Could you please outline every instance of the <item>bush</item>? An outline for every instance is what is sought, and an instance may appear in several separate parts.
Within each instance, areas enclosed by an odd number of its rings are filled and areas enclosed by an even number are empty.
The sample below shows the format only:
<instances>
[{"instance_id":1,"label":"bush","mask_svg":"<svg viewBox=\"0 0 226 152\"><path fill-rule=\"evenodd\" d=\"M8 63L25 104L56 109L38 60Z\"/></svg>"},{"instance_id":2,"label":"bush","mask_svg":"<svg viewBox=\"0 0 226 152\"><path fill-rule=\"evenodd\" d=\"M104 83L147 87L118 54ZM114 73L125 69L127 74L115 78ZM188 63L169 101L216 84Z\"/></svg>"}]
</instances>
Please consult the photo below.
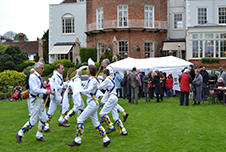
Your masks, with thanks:
<instances>
[{"instance_id":1,"label":"bush","mask_svg":"<svg viewBox=\"0 0 226 152\"><path fill-rule=\"evenodd\" d=\"M56 69L56 65L60 63L61 64L63 64L65 68L75 67L74 66L73 64L70 60L64 59L60 60L55 61L52 65L51 65L53 69Z\"/></svg>"},{"instance_id":2,"label":"bush","mask_svg":"<svg viewBox=\"0 0 226 152\"><path fill-rule=\"evenodd\" d=\"M80 51L81 61L84 62L88 62L89 57L90 58L94 61L97 61L97 49L95 48L81 48Z\"/></svg>"},{"instance_id":3,"label":"bush","mask_svg":"<svg viewBox=\"0 0 226 152\"><path fill-rule=\"evenodd\" d=\"M15 66L14 69L19 72L22 72L25 68L29 66L32 66L36 63L29 62L25 63L22 63Z\"/></svg>"},{"instance_id":4,"label":"bush","mask_svg":"<svg viewBox=\"0 0 226 152\"><path fill-rule=\"evenodd\" d=\"M79 64L75 66L75 69L79 69L82 65L83 64Z\"/></svg>"},{"instance_id":5,"label":"bush","mask_svg":"<svg viewBox=\"0 0 226 152\"><path fill-rule=\"evenodd\" d=\"M26 76L25 74L12 70L14 71L6 70L5 71L0 73L0 90L6 90L8 86L14 86L12 87L19 86L24 86L25 84L25 80Z\"/></svg>"},{"instance_id":6,"label":"bush","mask_svg":"<svg viewBox=\"0 0 226 152\"><path fill-rule=\"evenodd\" d=\"M51 65L47 64L44 64L44 71L42 75L43 76L47 76L53 73L53 69Z\"/></svg>"},{"instance_id":7,"label":"bush","mask_svg":"<svg viewBox=\"0 0 226 152\"><path fill-rule=\"evenodd\" d=\"M101 56L99 63L100 66L102 62L105 58L107 58L111 61L109 62L112 63L112 60L113 56L111 52L111 50L106 49L104 55Z\"/></svg>"},{"instance_id":8,"label":"bush","mask_svg":"<svg viewBox=\"0 0 226 152\"><path fill-rule=\"evenodd\" d=\"M202 58L201 61L201 63L207 64L210 63L208 64L218 63L219 65L220 61L220 58Z\"/></svg>"},{"instance_id":9,"label":"bush","mask_svg":"<svg viewBox=\"0 0 226 152\"><path fill-rule=\"evenodd\" d=\"M88 63L87 62L83 62L82 65L83 66L88 66Z\"/></svg>"},{"instance_id":10,"label":"bush","mask_svg":"<svg viewBox=\"0 0 226 152\"><path fill-rule=\"evenodd\" d=\"M33 66L30 66L26 67L23 71L24 74L26 75L30 74L30 70L35 67Z\"/></svg>"},{"instance_id":11,"label":"bush","mask_svg":"<svg viewBox=\"0 0 226 152\"><path fill-rule=\"evenodd\" d=\"M100 63L99 62L95 62L95 65L98 69L100 67Z\"/></svg>"},{"instance_id":12,"label":"bush","mask_svg":"<svg viewBox=\"0 0 226 152\"><path fill-rule=\"evenodd\" d=\"M30 60L26 60L22 63L34 63L35 64L37 62Z\"/></svg>"},{"instance_id":13,"label":"bush","mask_svg":"<svg viewBox=\"0 0 226 152\"><path fill-rule=\"evenodd\" d=\"M4 93L0 93L0 100L2 100L6 98L11 98L12 94L11 96L11 93L7 92L6 94Z\"/></svg>"}]
</instances>

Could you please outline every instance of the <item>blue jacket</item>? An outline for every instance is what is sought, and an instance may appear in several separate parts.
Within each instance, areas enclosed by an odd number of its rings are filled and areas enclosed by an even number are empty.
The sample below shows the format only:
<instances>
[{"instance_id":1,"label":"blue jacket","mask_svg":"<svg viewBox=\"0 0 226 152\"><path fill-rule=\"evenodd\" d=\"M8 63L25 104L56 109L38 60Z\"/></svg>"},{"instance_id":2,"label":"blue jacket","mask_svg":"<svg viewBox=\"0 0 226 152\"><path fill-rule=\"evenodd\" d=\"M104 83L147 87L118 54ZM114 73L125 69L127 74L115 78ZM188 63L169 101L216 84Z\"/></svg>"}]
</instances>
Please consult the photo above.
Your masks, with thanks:
<instances>
[{"instance_id":1,"label":"blue jacket","mask_svg":"<svg viewBox=\"0 0 226 152\"><path fill-rule=\"evenodd\" d=\"M116 74L115 79L116 90L117 89L121 89L122 88L121 83L123 81L122 77L118 74Z\"/></svg>"}]
</instances>

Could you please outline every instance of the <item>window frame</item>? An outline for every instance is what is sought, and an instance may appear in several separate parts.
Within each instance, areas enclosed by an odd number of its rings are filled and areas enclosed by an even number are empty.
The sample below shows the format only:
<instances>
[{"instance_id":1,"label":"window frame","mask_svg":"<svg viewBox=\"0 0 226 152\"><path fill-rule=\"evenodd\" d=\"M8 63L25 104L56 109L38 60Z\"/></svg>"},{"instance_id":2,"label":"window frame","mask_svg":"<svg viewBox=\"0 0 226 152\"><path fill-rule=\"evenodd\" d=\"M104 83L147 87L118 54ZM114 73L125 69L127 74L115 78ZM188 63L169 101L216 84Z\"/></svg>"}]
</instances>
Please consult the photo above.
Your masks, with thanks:
<instances>
[{"instance_id":1,"label":"window frame","mask_svg":"<svg viewBox=\"0 0 226 152\"><path fill-rule=\"evenodd\" d=\"M225 16L226 18L226 6L225 5L223 6L218 6L217 9L217 23L221 25L226 25L226 19L225 19L225 23L219 23L219 8L225 8Z\"/></svg>"},{"instance_id":2,"label":"window frame","mask_svg":"<svg viewBox=\"0 0 226 152\"><path fill-rule=\"evenodd\" d=\"M126 53L127 53L127 57L128 57L129 49L129 44L128 46L129 42L128 40L119 40L118 43L118 50L119 60L125 59L125 54ZM125 42L126 46L127 47L123 46L123 47L127 48L127 51L123 52L123 56L124 56L123 58L121 58L120 53L120 42ZM122 53L121 52L121 54L122 54Z\"/></svg>"},{"instance_id":3,"label":"window frame","mask_svg":"<svg viewBox=\"0 0 226 152\"><path fill-rule=\"evenodd\" d=\"M152 5L145 5L144 8L144 24L145 28L155 28L155 7ZM149 16L150 12L152 12L152 16L153 20L152 22L153 26L152 27L148 25L147 27L146 24L146 18L145 14L147 11L148 15L148 18L147 16L148 20L148 24L149 22ZM151 11L149 11L149 7L152 7L153 10ZM145 7L148 7L148 10L145 10Z\"/></svg>"},{"instance_id":4,"label":"window frame","mask_svg":"<svg viewBox=\"0 0 226 152\"><path fill-rule=\"evenodd\" d=\"M152 47L153 51L152 52L150 47L149 50L150 48L149 56L147 58L154 58L155 56L154 42L155 41L151 41L147 40L146 42L145 40L144 47L145 59L146 57L146 52L147 54L146 47L146 43L152 43Z\"/></svg>"},{"instance_id":5,"label":"window frame","mask_svg":"<svg viewBox=\"0 0 226 152\"><path fill-rule=\"evenodd\" d=\"M103 27L104 13L103 7L100 7L96 9L96 28L97 30L101 30L105 27ZM98 18L99 20L99 15L103 14L102 15L102 21L99 22L102 23L102 27L100 23L100 27L99 28L99 23ZM102 12L99 13L98 11L101 10L102 8Z\"/></svg>"},{"instance_id":6,"label":"window frame","mask_svg":"<svg viewBox=\"0 0 226 152\"><path fill-rule=\"evenodd\" d=\"M203 24L199 24L199 18L198 13L199 15L199 9L205 8L206 10L206 23L202 23L205 24L208 22L208 7L202 6L204 7L197 7L197 15L196 13L197 17L197 25L201 25Z\"/></svg>"},{"instance_id":7,"label":"window frame","mask_svg":"<svg viewBox=\"0 0 226 152\"><path fill-rule=\"evenodd\" d=\"M102 53L104 53L104 42L100 41L102 42L97 42L97 61L98 63L101 57L101 52L100 53L101 50L99 45L102 44L102 48L103 52Z\"/></svg>"},{"instance_id":8,"label":"window frame","mask_svg":"<svg viewBox=\"0 0 226 152\"><path fill-rule=\"evenodd\" d=\"M118 5L117 8L117 27L120 28L128 28L129 26L129 19L128 15L129 13L129 9L128 5L122 5ZM126 15L127 19L127 26L124 26L124 23L126 22L122 22L122 26L118 26L120 25L119 15L119 11L120 13L119 8L121 6L124 8L126 6L127 6L127 17ZM121 16L124 17L125 19L125 16ZM121 11L124 12L124 10ZM123 14L124 14L124 13L123 12Z\"/></svg>"},{"instance_id":9,"label":"window frame","mask_svg":"<svg viewBox=\"0 0 226 152\"><path fill-rule=\"evenodd\" d=\"M173 13L173 29L176 30L183 30L184 28L183 17L183 13L181 12L177 12L179 13ZM179 15L177 14L181 15L182 28L175 28L175 15Z\"/></svg>"},{"instance_id":10,"label":"window frame","mask_svg":"<svg viewBox=\"0 0 226 152\"><path fill-rule=\"evenodd\" d=\"M61 18L61 31L62 35L74 35L75 33L75 28L76 30L75 25L75 18L72 14L68 13L64 14ZM67 30L66 27L67 29L66 24L66 20L70 20L69 19L71 20L70 30L73 32L69 33L63 32ZM68 18L67 16L68 14Z\"/></svg>"}]
</instances>

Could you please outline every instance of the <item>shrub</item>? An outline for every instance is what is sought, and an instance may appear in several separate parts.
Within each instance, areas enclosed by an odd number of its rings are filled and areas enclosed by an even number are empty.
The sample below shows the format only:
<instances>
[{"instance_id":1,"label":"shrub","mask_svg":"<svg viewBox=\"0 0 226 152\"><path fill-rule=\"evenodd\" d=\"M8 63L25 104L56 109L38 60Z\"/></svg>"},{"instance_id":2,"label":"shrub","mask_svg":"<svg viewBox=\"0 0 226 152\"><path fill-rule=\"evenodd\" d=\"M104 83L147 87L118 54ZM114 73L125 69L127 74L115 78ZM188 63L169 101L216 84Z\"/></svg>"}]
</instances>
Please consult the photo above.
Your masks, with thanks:
<instances>
[{"instance_id":1,"label":"shrub","mask_svg":"<svg viewBox=\"0 0 226 152\"><path fill-rule=\"evenodd\" d=\"M25 85L25 81L26 75L22 73L12 70L13 71L8 70L4 70L6 71L0 73L0 90L6 90L7 88L7 86L14 86L12 87L19 86L23 86Z\"/></svg>"},{"instance_id":2,"label":"shrub","mask_svg":"<svg viewBox=\"0 0 226 152\"><path fill-rule=\"evenodd\" d=\"M79 69L82 65L83 64L79 64L75 66L75 69Z\"/></svg>"},{"instance_id":3,"label":"shrub","mask_svg":"<svg viewBox=\"0 0 226 152\"><path fill-rule=\"evenodd\" d=\"M29 62L25 63L22 63L15 66L14 69L19 72L22 72L25 68L29 66L32 66L36 63Z\"/></svg>"},{"instance_id":4,"label":"shrub","mask_svg":"<svg viewBox=\"0 0 226 152\"><path fill-rule=\"evenodd\" d=\"M35 64L37 62L30 60L26 60L22 63L34 63Z\"/></svg>"},{"instance_id":5,"label":"shrub","mask_svg":"<svg viewBox=\"0 0 226 152\"><path fill-rule=\"evenodd\" d=\"M26 75L30 74L30 70L35 67L33 66L30 66L26 67L23 71L24 74Z\"/></svg>"},{"instance_id":6,"label":"shrub","mask_svg":"<svg viewBox=\"0 0 226 152\"><path fill-rule=\"evenodd\" d=\"M103 54L100 58L99 65L101 65L102 61L106 58L107 58L111 61L109 62L112 63L113 54L112 56L111 50L106 49L104 55Z\"/></svg>"},{"instance_id":7,"label":"shrub","mask_svg":"<svg viewBox=\"0 0 226 152\"><path fill-rule=\"evenodd\" d=\"M100 63L99 62L95 62L95 65L98 69L100 67Z\"/></svg>"},{"instance_id":8,"label":"shrub","mask_svg":"<svg viewBox=\"0 0 226 152\"><path fill-rule=\"evenodd\" d=\"M201 63L208 64L208 63L211 64L216 63L220 63L220 58L202 58L201 61Z\"/></svg>"},{"instance_id":9,"label":"shrub","mask_svg":"<svg viewBox=\"0 0 226 152\"><path fill-rule=\"evenodd\" d=\"M12 94L11 96L11 93L7 92L8 93L0 93L0 100L2 100L6 98L11 98Z\"/></svg>"},{"instance_id":10,"label":"shrub","mask_svg":"<svg viewBox=\"0 0 226 152\"><path fill-rule=\"evenodd\" d=\"M88 66L88 63L87 62L83 62L82 65L83 66Z\"/></svg>"},{"instance_id":11,"label":"shrub","mask_svg":"<svg viewBox=\"0 0 226 152\"><path fill-rule=\"evenodd\" d=\"M51 65L53 69L56 69L56 65L60 63L61 64L63 64L65 68L75 67L74 66L73 64L70 60L64 59L60 60L55 61L52 65Z\"/></svg>"},{"instance_id":12,"label":"shrub","mask_svg":"<svg viewBox=\"0 0 226 152\"><path fill-rule=\"evenodd\" d=\"M42 76L47 76L52 74L53 73L53 69L51 65L47 64L44 64L44 70Z\"/></svg>"},{"instance_id":13,"label":"shrub","mask_svg":"<svg viewBox=\"0 0 226 152\"><path fill-rule=\"evenodd\" d=\"M97 49L95 48L81 48L80 51L81 61L84 62L88 62L89 57L90 58L94 61L97 61Z\"/></svg>"},{"instance_id":14,"label":"shrub","mask_svg":"<svg viewBox=\"0 0 226 152\"><path fill-rule=\"evenodd\" d=\"M76 75L76 71L74 71L73 73L72 71L70 78L72 78Z\"/></svg>"},{"instance_id":15,"label":"shrub","mask_svg":"<svg viewBox=\"0 0 226 152\"><path fill-rule=\"evenodd\" d=\"M82 74L82 75L86 75L86 70L81 70Z\"/></svg>"}]
</instances>

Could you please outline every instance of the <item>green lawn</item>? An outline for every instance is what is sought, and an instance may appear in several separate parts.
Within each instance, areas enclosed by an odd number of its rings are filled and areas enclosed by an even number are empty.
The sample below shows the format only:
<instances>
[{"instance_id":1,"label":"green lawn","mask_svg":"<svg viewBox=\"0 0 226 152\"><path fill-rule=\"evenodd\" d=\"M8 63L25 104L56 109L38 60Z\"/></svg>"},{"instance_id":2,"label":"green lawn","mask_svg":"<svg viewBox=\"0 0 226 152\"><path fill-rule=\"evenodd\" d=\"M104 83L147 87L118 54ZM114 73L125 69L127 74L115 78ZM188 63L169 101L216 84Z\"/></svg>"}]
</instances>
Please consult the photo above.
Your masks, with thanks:
<instances>
[{"instance_id":1,"label":"green lawn","mask_svg":"<svg viewBox=\"0 0 226 152\"><path fill-rule=\"evenodd\" d=\"M37 123L22 139L23 143L19 145L16 140L15 135L29 118L26 104L26 100L13 102L0 102L0 113L1 117L0 122L0 151L49 151L83 151L87 152L92 151L125 152L136 151L150 151L163 152L167 151L185 152L206 151L221 152L226 151L226 139L225 110L226 106L222 104L214 104L208 105L208 101L200 105L192 106L193 101L190 101L190 106L179 106L179 97L175 97L172 99L164 99L164 101L159 103L154 103L155 99L153 99L150 103L146 103L144 98L139 100L139 104L129 104L127 100L119 99L119 102L129 114L128 120L124 124L129 136L118 136L116 131L108 135L112 142L107 148L102 148L102 140L95 128L93 126L90 117L84 124L84 135L81 146L77 147L70 147L66 145L75 139L75 128L76 124L75 117L73 117L69 120L71 127L67 128L61 127L58 126L58 119L60 115L60 107L58 107L54 115L50 124L50 128L56 132L45 133L43 138L49 140L46 142L36 142ZM106 124L104 124L105 129L107 130ZM121 115L120 113L121 120L123 120Z\"/></svg>"}]
</instances>

